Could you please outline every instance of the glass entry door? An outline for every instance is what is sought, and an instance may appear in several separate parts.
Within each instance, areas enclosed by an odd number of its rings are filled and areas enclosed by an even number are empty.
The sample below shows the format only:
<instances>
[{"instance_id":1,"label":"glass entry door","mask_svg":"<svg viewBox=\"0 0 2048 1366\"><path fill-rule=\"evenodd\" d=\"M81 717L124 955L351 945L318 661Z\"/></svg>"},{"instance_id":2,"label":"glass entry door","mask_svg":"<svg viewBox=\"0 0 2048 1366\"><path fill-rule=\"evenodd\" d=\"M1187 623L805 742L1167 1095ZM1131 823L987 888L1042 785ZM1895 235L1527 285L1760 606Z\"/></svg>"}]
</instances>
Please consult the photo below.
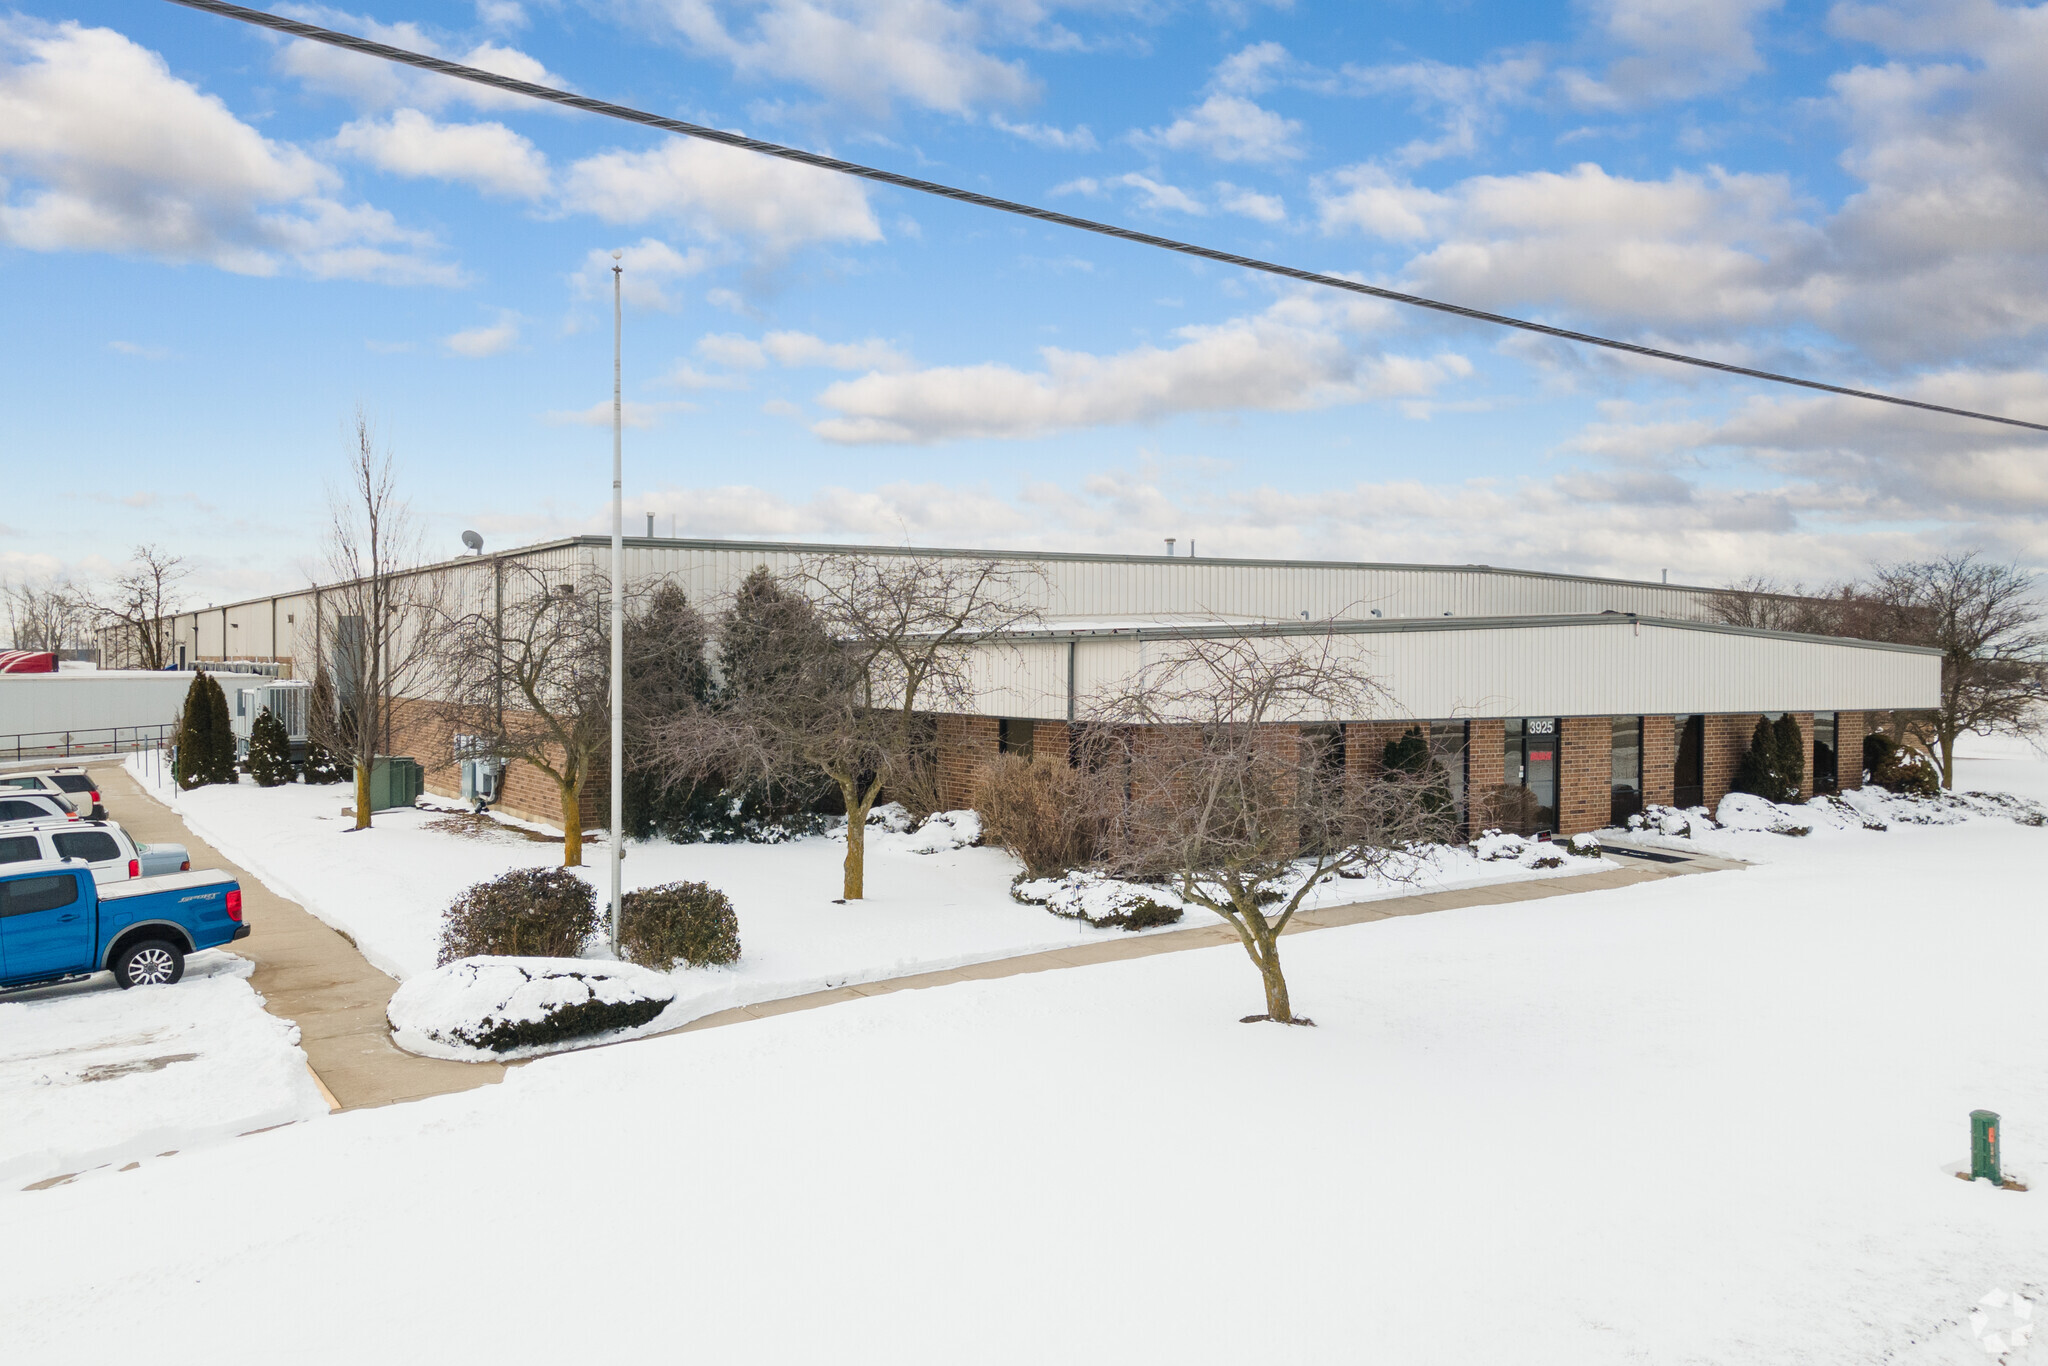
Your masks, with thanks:
<instances>
[{"instance_id":1,"label":"glass entry door","mask_svg":"<svg viewBox=\"0 0 2048 1366\"><path fill-rule=\"evenodd\" d=\"M1676 755L1673 778L1674 806L1683 809L1701 806L1704 801L1703 762L1704 754L1704 715L1691 715L1675 718L1676 740Z\"/></svg>"},{"instance_id":2,"label":"glass entry door","mask_svg":"<svg viewBox=\"0 0 2048 1366\"><path fill-rule=\"evenodd\" d=\"M1556 831L1559 723L1556 717L1507 719L1505 726L1504 776L1509 787L1521 787L1527 795L1515 824L1521 827L1517 833L1529 835Z\"/></svg>"}]
</instances>

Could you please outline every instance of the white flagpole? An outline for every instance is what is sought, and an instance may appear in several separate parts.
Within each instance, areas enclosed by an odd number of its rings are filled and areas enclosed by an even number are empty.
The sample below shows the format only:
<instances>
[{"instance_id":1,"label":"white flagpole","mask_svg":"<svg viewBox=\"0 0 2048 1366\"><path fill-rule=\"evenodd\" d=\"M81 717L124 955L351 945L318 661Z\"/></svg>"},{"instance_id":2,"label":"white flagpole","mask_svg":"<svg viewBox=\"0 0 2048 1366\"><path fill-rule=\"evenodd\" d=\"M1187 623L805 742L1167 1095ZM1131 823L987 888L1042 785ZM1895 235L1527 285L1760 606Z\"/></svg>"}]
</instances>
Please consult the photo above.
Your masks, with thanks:
<instances>
[{"instance_id":1,"label":"white flagpole","mask_svg":"<svg viewBox=\"0 0 2048 1366\"><path fill-rule=\"evenodd\" d=\"M622 709L623 682L622 424L621 371L622 316L620 252L614 252L614 440L611 566L610 681L610 825L609 850L611 943L614 953L620 952L621 908L623 714Z\"/></svg>"}]
</instances>

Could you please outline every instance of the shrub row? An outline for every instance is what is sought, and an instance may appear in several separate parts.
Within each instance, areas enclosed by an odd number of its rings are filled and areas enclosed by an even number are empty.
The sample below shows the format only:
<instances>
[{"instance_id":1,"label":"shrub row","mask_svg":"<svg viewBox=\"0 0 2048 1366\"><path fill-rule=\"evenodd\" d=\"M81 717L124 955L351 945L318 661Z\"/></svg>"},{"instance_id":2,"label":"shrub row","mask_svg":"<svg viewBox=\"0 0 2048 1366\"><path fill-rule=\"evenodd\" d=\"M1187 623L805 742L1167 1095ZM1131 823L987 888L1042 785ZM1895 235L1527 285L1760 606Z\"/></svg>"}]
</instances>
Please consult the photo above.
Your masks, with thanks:
<instances>
[{"instance_id":1,"label":"shrub row","mask_svg":"<svg viewBox=\"0 0 2048 1366\"><path fill-rule=\"evenodd\" d=\"M445 912L437 964L474 956L576 957L600 925L591 886L566 868L517 869L467 889ZM698 966L735 963L741 954L736 911L724 893L701 882L678 882L625 894L621 909L621 949L630 962L665 971L679 961Z\"/></svg>"}]
</instances>

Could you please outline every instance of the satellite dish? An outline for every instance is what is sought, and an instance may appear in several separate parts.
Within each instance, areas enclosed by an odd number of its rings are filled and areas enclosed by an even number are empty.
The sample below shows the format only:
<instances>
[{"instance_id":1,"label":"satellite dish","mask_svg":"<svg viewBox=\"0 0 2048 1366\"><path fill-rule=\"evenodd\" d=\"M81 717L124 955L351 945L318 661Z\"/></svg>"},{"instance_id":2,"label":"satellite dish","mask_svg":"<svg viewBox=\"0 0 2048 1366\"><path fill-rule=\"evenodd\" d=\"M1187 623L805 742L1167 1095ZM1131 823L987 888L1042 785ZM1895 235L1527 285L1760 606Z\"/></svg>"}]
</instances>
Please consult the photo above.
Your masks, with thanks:
<instances>
[{"instance_id":1,"label":"satellite dish","mask_svg":"<svg viewBox=\"0 0 2048 1366\"><path fill-rule=\"evenodd\" d=\"M473 552L480 553L483 548L483 540L480 534L473 530L464 530L461 535L461 540L466 547Z\"/></svg>"}]
</instances>

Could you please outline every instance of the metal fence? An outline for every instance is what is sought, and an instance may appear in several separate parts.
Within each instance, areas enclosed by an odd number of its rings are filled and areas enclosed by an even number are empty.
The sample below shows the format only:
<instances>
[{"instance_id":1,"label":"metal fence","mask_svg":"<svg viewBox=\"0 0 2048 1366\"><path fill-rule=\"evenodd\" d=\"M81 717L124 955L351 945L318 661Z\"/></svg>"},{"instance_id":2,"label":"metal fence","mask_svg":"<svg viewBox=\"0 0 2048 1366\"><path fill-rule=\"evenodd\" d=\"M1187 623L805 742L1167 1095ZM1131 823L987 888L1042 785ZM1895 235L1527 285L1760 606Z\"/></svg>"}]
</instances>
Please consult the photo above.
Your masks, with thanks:
<instances>
[{"instance_id":1,"label":"metal fence","mask_svg":"<svg viewBox=\"0 0 2048 1366\"><path fill-rule=\"evenodd\" d=\"M34 760L74 759L84 757L125 754L166 747L177 729L175 722L151 726L121 726L91 730L28 733L0 736L0 763Z\"/></svg>"}]
</instances>

